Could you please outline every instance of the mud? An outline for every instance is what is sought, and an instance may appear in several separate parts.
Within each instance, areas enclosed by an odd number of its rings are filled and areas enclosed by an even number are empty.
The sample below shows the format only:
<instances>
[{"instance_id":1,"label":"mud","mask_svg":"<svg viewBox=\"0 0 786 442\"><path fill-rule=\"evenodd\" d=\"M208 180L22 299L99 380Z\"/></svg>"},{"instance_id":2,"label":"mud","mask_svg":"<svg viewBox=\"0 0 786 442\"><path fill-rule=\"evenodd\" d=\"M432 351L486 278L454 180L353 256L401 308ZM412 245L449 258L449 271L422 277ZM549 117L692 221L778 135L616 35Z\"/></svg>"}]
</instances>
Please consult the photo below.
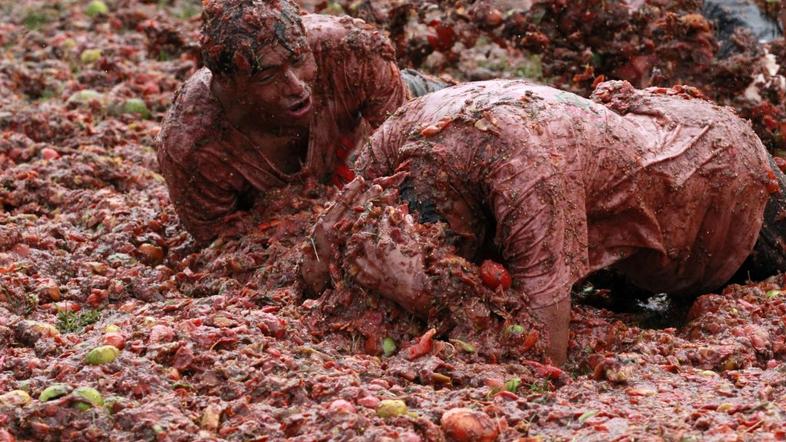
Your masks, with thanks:
<instances>
[{"instance_id":1,"label":"mud","mask_svg":"<svg viewBox=\"0 0 786 442\"><path fill-rule=\"evenodd\" d=\"M0 394L0 440L247 440L257 438L307 440L442 440L456 429L441 422L451 408L470 408L489 417L500 440L641 439L776 439L784 437L784 279L732 286L702 297L689 323L651 329L653 313L611 311L578 303L573 311L570 363L561 370L532 361L487 361L482 344L429 333L432 325L374 296L343 299L331 310L331 298L307 299L297 273L303 241L334 191L331 186L296 185L273 192L252 231L242 239L220 240L200 250L179 222L156 164L154 141L177 87L197 70L198 3L178 0L165 4L130 1L108 2L109 13L90 18L81 3L24 2L0 5L0 39L5 48L0 57ZM342 320L342 310L356 307L397 319L387 331L397 348L384 356L383 343L368 345L383 353L366 355L366 336L357 317ZM82 411L84 401L71 394L45 402L37 399L45 388L57 383L97 389L105 404ZM84 363L89 350L108 343L121 349L116 359L100 366ZM312 332L313 318L328 314L336 318L334 330ZM384 400L403 400L407 411L398 415L377 411ZM575 288L575 298L603 297L603 286ZM140 112L123 111L129 98L141 98L150 113ZM24 406L4 395L16 390L28 391L32 400ZM633 292L619 286L608 296L628 298ZM102 49L97 61L94 54L81 57L85 49ZM73 94L91 88L99 94Z\"/></svg>"}]
</instances>

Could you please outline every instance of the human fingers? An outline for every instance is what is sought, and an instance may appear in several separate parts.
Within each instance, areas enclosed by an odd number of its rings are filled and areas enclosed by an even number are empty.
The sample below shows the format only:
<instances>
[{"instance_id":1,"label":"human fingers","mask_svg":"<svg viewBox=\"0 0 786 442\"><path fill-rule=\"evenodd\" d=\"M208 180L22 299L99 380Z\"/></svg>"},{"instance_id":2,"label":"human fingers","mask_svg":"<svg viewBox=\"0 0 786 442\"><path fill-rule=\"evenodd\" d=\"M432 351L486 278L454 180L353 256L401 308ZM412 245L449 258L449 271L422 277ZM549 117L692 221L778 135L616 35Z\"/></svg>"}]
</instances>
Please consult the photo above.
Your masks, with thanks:
<instances>
[{"instance_id":1,"label":"human fingers","mask_svg":"<svg viewBox=\"0 0 786 442\"><path fill-rule=\"evenodd\" d=\"M336 196L334 200L325 210L318 221L318 225L329 227L345 216L349 212L351 207L357 202L359 194L365 189L366 185L365 181L362 177L358 177L345 186L343 190Z\"/></svg>"},{"instance_id":2,"label":"human fingers","mask_svg":"<svg viewBox=\"0 0 786 442\"><path fill-rule=\"evenodd\" d=\"M343 189L335 199L335 202L346 207L354 204L360 194L366 190L368 186L366 181L362 176L358 176L345 186Z\"/></svg>"},{"instance_id":3,"label":"human fingers","mask_svg":"<svg viewBox=\"0 0 786 442\"><path fill-rule=\"evenodd\" d=\"M325 254L321 254L316 248L315 242L307 241L303 246L303 259L301 263L300 270L301 277L312 294L318 294L322 292L329 282L329 273L328 258Z\"/></svg>"},{"instance_id":4,"label":"human fingers","mask_svg":"<svg viewBox=\"0 0 786 442\"><path fill-rule=\"evenodd\" d=\"M391 188L397 189L409 175L409 171L403 170L397 172L390 176L380 177L373 180L373 184L377 184L381 186L386 189Z\"/></svg>"},{"instance_id":5,"label":"human fingers","mask_svg":"<svg viewBox=\"0 0 786 442\"><path fill-rule=\"evenodd\" d=\"M369 260L364 256L356 256L353 260L352 264L354 272L353 276L356 283L369 290L378 290L381 281L379 269L373 260Z\"/></svg>"}]
</instances>

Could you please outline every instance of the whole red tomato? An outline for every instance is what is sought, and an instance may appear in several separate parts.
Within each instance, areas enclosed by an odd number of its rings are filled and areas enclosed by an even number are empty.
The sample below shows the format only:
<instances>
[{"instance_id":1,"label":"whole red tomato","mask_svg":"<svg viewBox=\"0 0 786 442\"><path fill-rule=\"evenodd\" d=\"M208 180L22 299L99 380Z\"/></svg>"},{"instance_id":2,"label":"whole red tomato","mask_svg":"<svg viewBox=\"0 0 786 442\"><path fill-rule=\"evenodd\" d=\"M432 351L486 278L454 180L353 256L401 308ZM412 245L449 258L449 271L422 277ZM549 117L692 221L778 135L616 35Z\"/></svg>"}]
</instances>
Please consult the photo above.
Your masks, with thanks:
<instances>
[{"instance_id":1,"label":"whole red tomato","mask_svg":"<svg viewBox=\"0 0 786 442\"><path fill-rule=\"evenodd\" d=\"M504 289L509 289L512 283L512 279L509 273L503 265L490 260L484 260L480 267L480 275L481 279L486 286L492 289L495 289L500 286Z\"/></svg>"}]
</instances>

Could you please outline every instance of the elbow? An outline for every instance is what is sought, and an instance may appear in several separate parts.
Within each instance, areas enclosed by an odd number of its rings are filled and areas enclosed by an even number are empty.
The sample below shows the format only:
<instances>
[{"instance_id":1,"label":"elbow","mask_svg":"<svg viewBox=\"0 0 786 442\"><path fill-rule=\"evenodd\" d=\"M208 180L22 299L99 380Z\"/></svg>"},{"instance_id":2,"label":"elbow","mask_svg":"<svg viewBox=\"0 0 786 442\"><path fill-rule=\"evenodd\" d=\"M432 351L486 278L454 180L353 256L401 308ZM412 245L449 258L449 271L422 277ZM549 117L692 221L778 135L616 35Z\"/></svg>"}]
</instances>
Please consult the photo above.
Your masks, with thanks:
<instances>
[{"instance_id":1,"label":"elbow","mask_svg":"<svg viewBox=\"0 0 786 442\"><path fill-rule=\"evenodd\" d=\"M194 240L199 247L204 247L210 244L219 234L219 227L210 223L195 220L179 215L179 217L181 224Z\"/></svg>"},{"instance_id":2,"label":"elbow","mask_svg":"<svg viewBox=\"0 0 786 442\"><path fill-rule=\"evenodd\" d=\"M192 237L199 246L203 247L207 245L217 237L225 227L220 218L212 219L207 219L199 215L197 211L173 199L175 211L178 216L181 225Z\"/></svg>"}]
</instances>

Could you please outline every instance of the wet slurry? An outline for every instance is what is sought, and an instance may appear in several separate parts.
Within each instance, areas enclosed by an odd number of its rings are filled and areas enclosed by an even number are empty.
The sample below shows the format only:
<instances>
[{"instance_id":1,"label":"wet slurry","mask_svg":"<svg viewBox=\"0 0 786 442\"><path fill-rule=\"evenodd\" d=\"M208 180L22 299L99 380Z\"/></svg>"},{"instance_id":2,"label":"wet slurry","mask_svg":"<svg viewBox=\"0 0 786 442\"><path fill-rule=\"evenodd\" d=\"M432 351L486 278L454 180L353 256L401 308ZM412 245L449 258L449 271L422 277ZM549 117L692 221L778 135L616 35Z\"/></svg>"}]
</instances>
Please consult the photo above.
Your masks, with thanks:
<instances>
[{"instance_id":1,"label":"wet slurry","mask_svg":"<svg viewBox=\"0 0 786 442\"><path fill-rule=\"evenodd\" d=\"M255 230L241 239L219 239L200 251L178 221L156 164L155 135L177 88L197 67L198 3L179 1L168 4L119 1L88 9L88 2L17 2L0 9L0 200L0 440L311 440L444 440L474 429L488 440L611 440L616 439L722 440L783 438L786 343L786 283L780 275L761 282L728 286L714 294L700 294L691 306L673 306L685 319L669 323L647 308L619 306L629 289L603 280L575 287L569 362L560 369L521 357L491 361L484 337L451 335L437 330L391 302L348 286L311 299L299 279L298 265L312 225L336 190L312 184L293 186L268 194ZM460 263L454 269L480 282L476 265ZM533 327L521 323L507 332L531 339ZM441 235L438 226L418 232L425 237Z\"/></svg>"}]
</instances>

